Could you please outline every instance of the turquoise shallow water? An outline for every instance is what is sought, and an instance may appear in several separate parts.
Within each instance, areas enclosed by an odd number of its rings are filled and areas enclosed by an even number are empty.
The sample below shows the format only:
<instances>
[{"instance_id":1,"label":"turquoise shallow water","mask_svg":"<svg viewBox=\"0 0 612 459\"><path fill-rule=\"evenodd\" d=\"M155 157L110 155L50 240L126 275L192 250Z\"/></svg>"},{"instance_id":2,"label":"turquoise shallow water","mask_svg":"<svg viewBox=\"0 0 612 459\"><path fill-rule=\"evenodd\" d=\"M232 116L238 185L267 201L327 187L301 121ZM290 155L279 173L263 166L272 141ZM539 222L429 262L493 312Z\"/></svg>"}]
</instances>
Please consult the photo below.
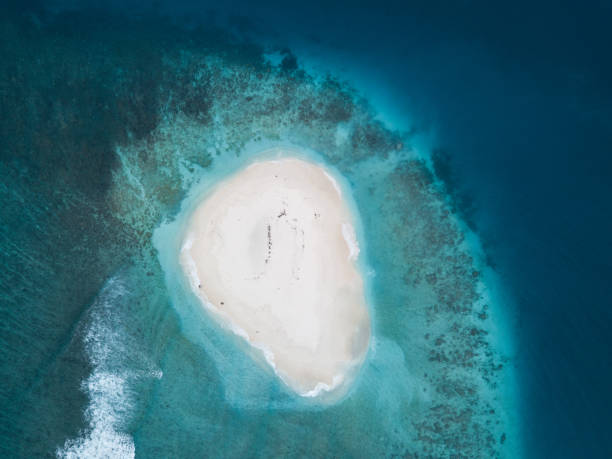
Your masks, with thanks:
<instances>
[{"instance_id":1,"label":"turquoise shallow water","mask_svg":"<svg viewBox=\"0 0 612 459\"><path fill-rule=\"evenodd\" d=\"M2 260L6 268L2 277L2 376L6 382L2 394L2 452L6 457L60 456L225 457L316 456L339 457L424 456L515 457L520 451L510 335L505 332L493 278L489 282L476 236L463 223L409 133L391 130L376 118L376 110L348 85L326 76L308 74L296 67L288 50L276 66L264 60L263 49L215 30L187 31L154 18L127 21L118 17L62 16L6 20L3 43L21 43L19 47L3 49L5 82L11 90L2 97L14 115L3 119L3 140L11 154L2 157ZM357 227L373 322L373 338L368 357L348 396L328 407L295 396L249 354L239 339L216 326L193 299L176 264L180 226L199 194L271 147L292 147L333 169L351 195L362 224ZM112 23L113 35L104 28Z\"/></svg>"}]
</instances>

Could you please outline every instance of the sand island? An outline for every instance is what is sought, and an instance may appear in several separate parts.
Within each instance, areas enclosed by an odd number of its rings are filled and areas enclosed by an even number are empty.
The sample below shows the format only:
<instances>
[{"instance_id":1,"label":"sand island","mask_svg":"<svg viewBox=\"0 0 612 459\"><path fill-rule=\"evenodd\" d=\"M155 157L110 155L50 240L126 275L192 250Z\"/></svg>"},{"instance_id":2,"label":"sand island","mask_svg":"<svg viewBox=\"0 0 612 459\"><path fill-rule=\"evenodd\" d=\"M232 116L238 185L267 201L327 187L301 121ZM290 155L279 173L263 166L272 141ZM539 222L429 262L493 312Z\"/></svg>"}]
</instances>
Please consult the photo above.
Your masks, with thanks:
<instances>
[{"instance_id":1,"label":"sand island","mask_svg":"<svg viewBox=\"0 0 612 459\"><path fill-rule=\"evenodd\" d=\"M363 279L356 264L359 248L354 229L354 218L335 179L321 166L295 157L256 162L222 182L200 202L189 220L181 247L180 262L192 288L210 314L243 339L261 355L283 382L299 395L313 397L328 392L343 393L366 356L370 337L370 321L365 299Z\"/></svg>"}]
</instances>

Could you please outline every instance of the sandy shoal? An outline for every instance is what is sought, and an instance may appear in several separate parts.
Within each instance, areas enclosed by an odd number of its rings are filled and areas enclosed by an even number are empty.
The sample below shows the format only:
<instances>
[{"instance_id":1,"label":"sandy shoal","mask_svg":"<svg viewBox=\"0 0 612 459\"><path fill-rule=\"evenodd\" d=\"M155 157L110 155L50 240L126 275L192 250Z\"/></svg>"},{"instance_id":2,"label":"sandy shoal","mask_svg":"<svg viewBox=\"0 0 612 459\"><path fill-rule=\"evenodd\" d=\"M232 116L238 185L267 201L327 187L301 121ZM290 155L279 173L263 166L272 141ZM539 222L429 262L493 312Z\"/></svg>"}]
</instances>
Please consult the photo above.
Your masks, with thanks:
<instances>
[{"instance_id":1,"label":"sandy shoal","mask_svg":"<svg viewBox=\"0 0 612 459\"><path fill-rule=\"evenodd\" d=\"M355 262L359 249L352 223L354 219L337 183L321 166L295 158L255 162L218 185L195 209L187 226L180 255L180 262L195 293L213 316L263 354L267 362L287 385L300 395L313 396L347 386L366 354L370 336L370 321L365 301L363 281Z\"/></svg>"}]
</instances>

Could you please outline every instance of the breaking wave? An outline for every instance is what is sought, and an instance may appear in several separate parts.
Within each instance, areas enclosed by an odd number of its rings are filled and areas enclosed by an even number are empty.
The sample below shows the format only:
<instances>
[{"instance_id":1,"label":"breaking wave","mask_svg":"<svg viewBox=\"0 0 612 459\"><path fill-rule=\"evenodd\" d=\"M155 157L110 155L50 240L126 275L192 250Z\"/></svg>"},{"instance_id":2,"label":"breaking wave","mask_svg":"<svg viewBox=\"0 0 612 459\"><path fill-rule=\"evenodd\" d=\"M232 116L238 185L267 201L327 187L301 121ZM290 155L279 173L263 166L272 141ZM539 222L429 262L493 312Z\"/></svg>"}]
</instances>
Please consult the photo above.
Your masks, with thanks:
<instances>
[{"instance_id":1,"label":"breaking wave","mask_svg":"<svg viewBox=\"0 0 612 459\"><path fill-rule=\"evenodd\" d=\"M118 275L108 281L91 307L87 330L84 336L85 349L93 370L87 379L82 382L82 390L88 395L89 403L85 411L85 418L89 426L79 437L67 440L63 446L56 451L57 457L64 458L97 457L131 458L135 457L135 447L132 435L129 432L129 422L132 418L137 404L137 397L132 382L147 378L161 378L163 374L161 370L153 366L139 349L137 339L130 335L125 324L121 319L121 310L131 298L124 282Z\"/></svg>"}]
</instances>

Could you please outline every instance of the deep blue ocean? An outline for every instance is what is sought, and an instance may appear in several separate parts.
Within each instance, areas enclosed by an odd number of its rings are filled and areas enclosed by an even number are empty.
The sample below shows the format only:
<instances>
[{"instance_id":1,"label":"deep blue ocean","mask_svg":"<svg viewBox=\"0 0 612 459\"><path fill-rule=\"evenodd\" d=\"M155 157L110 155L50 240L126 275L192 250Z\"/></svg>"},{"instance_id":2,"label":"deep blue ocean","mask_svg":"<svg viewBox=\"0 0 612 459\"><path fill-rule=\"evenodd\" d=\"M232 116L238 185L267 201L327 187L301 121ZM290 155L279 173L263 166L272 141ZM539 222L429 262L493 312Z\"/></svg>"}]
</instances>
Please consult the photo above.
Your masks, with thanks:
<instances>
[{"instance_id":1,"label":"deep blue ocean","mask_svg":"<svg viewBox=\"0 0 612 459\"><path fill-rule=\"evenodd\" d=\"M607 2L486 2L482 1L362 2L249 2L159 1L144 6L136 1L7 3L0 10L0 206L0 306L1 330L0 451L4 457L80 456L73 440L99 425L90 398L99 390L94 375L114 375L116 365L139 369L117 382L108 407L130 398L134 407L124 422L122 410L114 411L112 425L119 433L107 441L135 444L135 455L166 458L172 452L190 457L318 457L462 457L611 458L612 362L612 125L612 5ZM165 291L164 274L148 247L155 227L176 215L187 192L169 180L168 163L157 162L161 177L153 174L142 157L162 155L199 137L186 121L179 134L169 133L171 99L187 101L176 110L198 120L216 101L199 104L200 93L177 77L155 80L159 67L191 71L182 49L216 52L230 69L243 68L261 80L261 49L282 71L331 75L335 82L320 86L366 102L385 131L363 134L362 141L377 148L401 151L407 141L426 161L452 214L480 241L485 265L494 273L503 298L492 328L512 344L504 362L516 379L515 397L506 402L517 450L471 449L460 442L436 445L436 429L430 449L413 448L397 430L388 445L382 439L393 426L372 427L372 438L359 434L371 430L362 419L353 430L340 428L311 450L295 439L284 449L270 446L286 436L299 437L306 425L330 426L366 415L383 423L386 407L401 406L402 390L387 387L388 398L374 399L368 390L394 372L395 349L409 349L395 327L405 316L381 311L379 329L387 339L371 365L382 377L364 370L364 396L359 392L332 412L309 408L304 418L278 385L253 383L261 376L239 357L229 359L245 378L235 388L223 372L224 338L209 330L210 343L201 345L183 331L181 311L168 306L177 298ZM391 215L398 210L362 183L369 173L381 191L387 185L385 162L364 163L356 146L352 157L323 157L349 179L367 231L383 231L385 225L370 217L378 209ZM394 290L393 259L391 241L370 241L370 262L377 274L373 289L382 306L390 298L411 298L415 291ZM146 223L128 221L140 204L123 197L121 188L164 191ZM185 433L188 425L216 432L205 441L243 443L215 450ZM173 361L199 362L183 378L212 381L200 392L191 392ZM146 358L120 354L121 326L138 331L138 338L125 338L126 347L146 346ZM186 407L167 432L179 438L169 450L157 422L173 417L170 405ZM221 162L223 157L202 143L200 165L182 177ZM313 123L301 121L286 137L296 144L310 135ZM188 88L164 100L166 89L175 84ZM117 357L93 358L102 346ZM169 65L160 48L181 57ZM391 176L406 181L411 166ZM112 316L104 312L113 301L121 305ZM339 125L346 126L351 117L335 113ZM193 407L204 400L209 418ZM147 309L146 319L136 320L132 312ZM97 333L103 322L117 334ZM250 138L234 148L249 152ZM146 293L127 293L132 282ZM163 140L150 141L151 132L162 132ZM397 200L415 200L409 189ZM407 371L419 371L407 358ZM282 417L280 425L265 416ZM481 435L469 429L459 435ZM320 152L325 140L311 148ZM136 373L150 375L144 383Z\"/></svg>"}]
</instances>

